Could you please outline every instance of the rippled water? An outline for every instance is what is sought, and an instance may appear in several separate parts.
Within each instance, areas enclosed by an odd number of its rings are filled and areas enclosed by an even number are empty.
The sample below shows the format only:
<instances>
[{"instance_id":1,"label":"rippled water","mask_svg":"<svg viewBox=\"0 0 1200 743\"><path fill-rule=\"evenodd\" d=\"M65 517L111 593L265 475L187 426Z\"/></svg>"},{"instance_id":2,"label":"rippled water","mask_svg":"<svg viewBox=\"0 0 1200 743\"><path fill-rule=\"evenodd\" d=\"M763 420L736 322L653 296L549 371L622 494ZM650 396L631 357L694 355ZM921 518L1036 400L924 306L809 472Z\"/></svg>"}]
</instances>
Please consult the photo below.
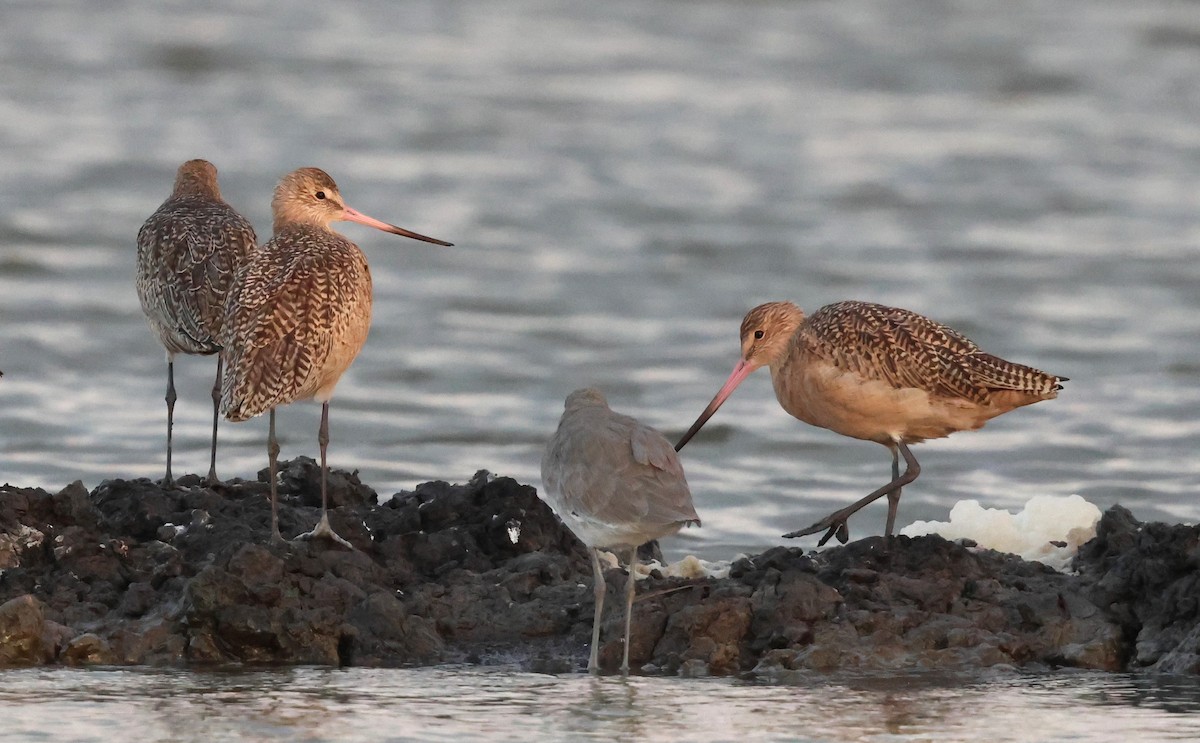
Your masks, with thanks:
<instances>
[{"instance_id":1,"label":"rippled water","mask_svg":"<svg viewBox=\"0 0 1200 743\"><path fill-rule=\"evenodd\" d=\"M1200 18L1194 5L1164 2L734 2L437 2L292 3L286 15L267 3L226 0L202 4L30 0L5 4L0 34L0 480L51 488L119 476L160 476L163 458L165 363L142 318L132 283L135 231L168 193L176 165L198 155L218 164L226 197L267 233L270 191L279 175L301 164L328 169L356 209L457 243L445 250L349 225L343 230L366 249L375 278L375 321L367 347L339 387L332 414L332 464L356 469L385 495L430 479L467 480L479 467L536 484L540 452L571 389L595 382L614 406L676 435L692 421L734 364L741 314L764 299L792 299L809 309L850 297L911 307L958 327L993 352L1072 378L1063 396L917 450L925 473L905 494L901 522L940 517L963 497L1015 509L1032 495L1078 493L1102 506L1121 501L1142 517L1195 520L1200 513L1200 322ZM665 546L714 558L762 548L885 481L887 452L798 423L779 410L764 371L749 380L686 453L685 462L705 526ZM177 472L206 469L212 359L182 358L178 365ZM265 421L224 426L220 473L248 478L265 465ZM315 453L318 407L307 403L281 411L284 457ZM856 535L882 530L882 507L857 518Z\"/></svg>"},{"instance_id":2,"label":"rippled water","mask_svg":"<svg viewBox=\"0 0 1200 743\"><path fill-rule=\"evenodd\" d=\"M234 673L190 673L147 670L11 671L0 676L0 708L6 740L145 741L285 740L310 742L356 740L399 741L529 740L726 741L988 741L994 743L1039 741L1194 740L1200 733L1200 687L1194 679L1088 674L1049 676L997 674L988 679L914 675L888 679L805 677L781 685L718 680L535 675L502 667L336 671L304 669ZM470 706L446 701L468 697Z\"/></svg>"}]
</instances>

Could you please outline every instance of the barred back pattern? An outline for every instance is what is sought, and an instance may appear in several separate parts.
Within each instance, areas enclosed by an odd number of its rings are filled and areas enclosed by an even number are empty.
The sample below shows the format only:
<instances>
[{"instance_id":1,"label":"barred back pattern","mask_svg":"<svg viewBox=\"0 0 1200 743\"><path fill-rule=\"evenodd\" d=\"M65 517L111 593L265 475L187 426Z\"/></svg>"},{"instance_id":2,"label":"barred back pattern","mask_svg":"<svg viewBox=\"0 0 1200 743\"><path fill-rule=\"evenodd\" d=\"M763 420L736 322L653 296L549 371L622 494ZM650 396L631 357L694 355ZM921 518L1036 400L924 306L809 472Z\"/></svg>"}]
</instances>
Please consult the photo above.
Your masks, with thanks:
<instances>
[{"instance_id":1,"label":"barred back pattern","mask_svg":"<svg viewBox=\"0 0 1200 743\"><path fill-rule=\"evenodd\" d=\"M961 398L986 406L995 391L1010 390L1043 399L1054 398L1064 379L1031 367L1008 361L983 351L973 342L953 329L914 312L867 302L845 301L825 306L808 317L793 340L798 347L870 379L885 381L895 387L922 389L932 394Z\"/></svg>"}]
</instances>

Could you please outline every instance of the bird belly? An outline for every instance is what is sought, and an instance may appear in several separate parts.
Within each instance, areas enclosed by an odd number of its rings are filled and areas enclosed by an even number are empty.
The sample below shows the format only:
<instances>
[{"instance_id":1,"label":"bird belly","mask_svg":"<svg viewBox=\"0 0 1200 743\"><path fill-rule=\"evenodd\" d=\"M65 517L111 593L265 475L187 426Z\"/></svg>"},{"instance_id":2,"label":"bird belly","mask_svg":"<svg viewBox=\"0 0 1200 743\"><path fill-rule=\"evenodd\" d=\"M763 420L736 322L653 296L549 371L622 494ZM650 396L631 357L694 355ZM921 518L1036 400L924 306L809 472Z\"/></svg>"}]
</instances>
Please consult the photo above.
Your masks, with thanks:
<instances>
[{"instance_id":1,"label":"bird belly","mask_svg":"<svg viewBox=\"0 0 1200 743\"><path fill-rule=\"evenodd\" d=\"M778 400L786 412L807 423L850 437L888 445L896 441L915 443L928 439L941 438L959 430L978 428L997 413L970 401L939 396L917 388L897 388L885 381L866 378L856 373L833 366L811 364L796 373L785 375L772 374Z\"/></svg>"},{"instance_id":2,"label":"bird belly","mask_svg":"<svg viewBox=\"0 0 1200 743\"><path fill-rule=\"evenodd\" d=\"M249 349L240 348L240 337L271 326L266 322L249 325L231 339L227 354L227 369L222 388L222 409L230 421L245 420L277 406L312 399L325 403L329 401L340 378L356 357L365 342L371 321L370 282L351 295L315 303L316 312L305 310L289 317L290 331L268 338L268 342ZM331 308L333 313L320 313Z\"/></svg>"},{"instance_id":3,"label":"bird belly","mask_svg":"<svg viewBox=\"0 0 1200 743\"><path fill-rule=\"evenodd\" d=\"M623 547L635 547L650 541L675 533L683 526L684 522L678 522L668 525L657 525L638 523L628 523L614 524L573 509L568 505L560 503L552 503L552 508L568 528L587 546L613 549Z\"/></svg>"},{"instance_id":4,"label":"bird belly","mask_svg":"<svg viewBox=\"0 0 1200 743\"><path fill-rule=\"evenodd\" d=\"M364 346L370 327L370 307L367 303L365 312L351 313L335 328L328 356L312 386L311 398L323 403L329 401L340 378L353 362Z\"/></svg>"}]
</instances>

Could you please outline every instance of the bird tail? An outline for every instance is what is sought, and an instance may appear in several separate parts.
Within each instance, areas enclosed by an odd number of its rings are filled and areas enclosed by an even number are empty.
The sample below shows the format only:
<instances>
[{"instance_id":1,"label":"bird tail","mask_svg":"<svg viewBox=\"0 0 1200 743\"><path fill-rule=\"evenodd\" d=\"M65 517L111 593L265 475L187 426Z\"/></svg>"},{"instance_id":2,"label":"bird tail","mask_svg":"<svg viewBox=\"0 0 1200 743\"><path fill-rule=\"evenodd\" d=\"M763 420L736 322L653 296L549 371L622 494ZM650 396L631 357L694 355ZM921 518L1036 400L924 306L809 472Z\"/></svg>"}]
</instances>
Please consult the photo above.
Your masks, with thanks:
<instances>
[{"instance_id":1,"label":"bird tail","mask_svg":"<svg viewBox=\"0 0 1200 743\"><path fill-rule=\"evenodd\" d=\"M977 381L983 386L996 390L1005 390L1029 394L1040 399L1051 399L1057 396L1057 392L1063 388L1061 382L1067 382L1069 378L1056 376L1032 367L1010 362L990 354L979 353L972 356L973 368Z\"/></svg>"}]
</instances>

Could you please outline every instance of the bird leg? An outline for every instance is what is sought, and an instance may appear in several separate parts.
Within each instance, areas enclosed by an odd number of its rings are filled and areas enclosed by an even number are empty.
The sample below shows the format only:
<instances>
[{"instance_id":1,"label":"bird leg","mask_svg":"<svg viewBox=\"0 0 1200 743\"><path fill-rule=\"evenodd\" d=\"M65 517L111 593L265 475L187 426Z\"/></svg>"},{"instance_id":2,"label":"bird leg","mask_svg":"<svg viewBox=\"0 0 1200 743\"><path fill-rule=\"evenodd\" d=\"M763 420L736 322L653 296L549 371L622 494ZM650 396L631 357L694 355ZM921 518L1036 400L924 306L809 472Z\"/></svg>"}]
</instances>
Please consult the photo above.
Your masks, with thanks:
<instances>
[{"instance_id":1,"label":"bird leg","mask_svg":"<svg viewBox=\"0 0 1200 743\"><path fill-rule=\"evenodd\" d=\"M591 646L588 667L589 673L599 673L598 655L602 612L606 591L606 583L599 557L598 548L592 547L591 552L594 576L594 592L595 604Z\"/></svg>"},{"instance_id":2,"label":"bird leg","mask_svg":"<svg viewBox=\"0 0 1200 743\"><path fill-rule=\"evenodd\" d=\"M163 482L163 487L170 488L174 485L171 468L173 424L173 410L177 398L173 378L173 358L168 356L168 383L165 398L168 412L166 472Z\"/></svg>"},{"instance_id":3,"label":"bird leg","mask_svg":"<svg viewBox=\"0 0 1200 743\"><path fill-rule=\"evenodd\" d=\"M335 533L329 522L327 508L327 448L329 440L328 421L329 403L325 401L322 405L322 413L318 436L319 450L320 450L322 511L321 519L312 531L298 536L296 540L309 540L320 537L325 537L352 550L356 549L351 543Z\"/></svg>"},{"instance_id":4,"label":"bird leg","mask_svg":"<svg viewBox=\"0 0 1200 743\"><path fill-rule=\"evenodd\" d=\"M286 543L280 533L278 522L277 489L277 461L280 450L276 437L275 418L275 407L270 408L269 423L268 447L269 463L269 476L271 511L271 544L281 544Z\"/></svg>"},{"instance_id":5,"label":"bird leg","mask_svg":"<svg viewBox=\"0 0 1200 743\"><path fill-rule=\"evenodd\" d=\"M863 507L883 496L889 496L889 512L888 535L890 535L901 488L916 479L920 473L920 465L904 442L896 442L896 448L905 459L906 469L902 475L898 475L898 460L894 460L894 477L892 481L845 508L839 510L827 517L807 528L785 534L784 539L810 535L824 530L828 530L818 543L821 547L832 537L836 536L841 543L845 543L848 539L847 519Z\"/></svg>"},{"instance_id":6,"label":"bird leg","mask_svg":"<svg viewBox=\"0 0 1200 743\"><path fill-rule=\"evenodd\" d=\"M629 672L629 658L631 639L631 619L633 603L635 594L636 568L638 564L637 545L630 548L628 568L628 575L626 583L626 602L623 661L620 670L621 674L627 676Z\"/></svg>"},{"instance_id":7,"label":"bird leg","mask_svg":"<svg viewBox=\"0 0 1200 743\"><path fill-rule=\"evenodd\" d=\"M219 410L221 395L221 386L223 366L223 355L218 353L218 360L216 376L216 380L212 389L212 396L214 413L213 418L212 438L210 466L206 482L207 485L212 486L220 482L217 476L215 467L216 459Z\"/></svg>"},{"instance_id":8,"label":"bird leg","mask_svg":"<svg viewBox=\"0 0 1200 743\"><path fill-rule=\"evenodd\" d=\"M890 540L892 536L897 510L902 488L898 487L887 494L889 508L886 522L885 535ZM899 453L896 447L889 447L892 455L892 476L893 482L899 479Z\"/></svg>"}]
</instances>

